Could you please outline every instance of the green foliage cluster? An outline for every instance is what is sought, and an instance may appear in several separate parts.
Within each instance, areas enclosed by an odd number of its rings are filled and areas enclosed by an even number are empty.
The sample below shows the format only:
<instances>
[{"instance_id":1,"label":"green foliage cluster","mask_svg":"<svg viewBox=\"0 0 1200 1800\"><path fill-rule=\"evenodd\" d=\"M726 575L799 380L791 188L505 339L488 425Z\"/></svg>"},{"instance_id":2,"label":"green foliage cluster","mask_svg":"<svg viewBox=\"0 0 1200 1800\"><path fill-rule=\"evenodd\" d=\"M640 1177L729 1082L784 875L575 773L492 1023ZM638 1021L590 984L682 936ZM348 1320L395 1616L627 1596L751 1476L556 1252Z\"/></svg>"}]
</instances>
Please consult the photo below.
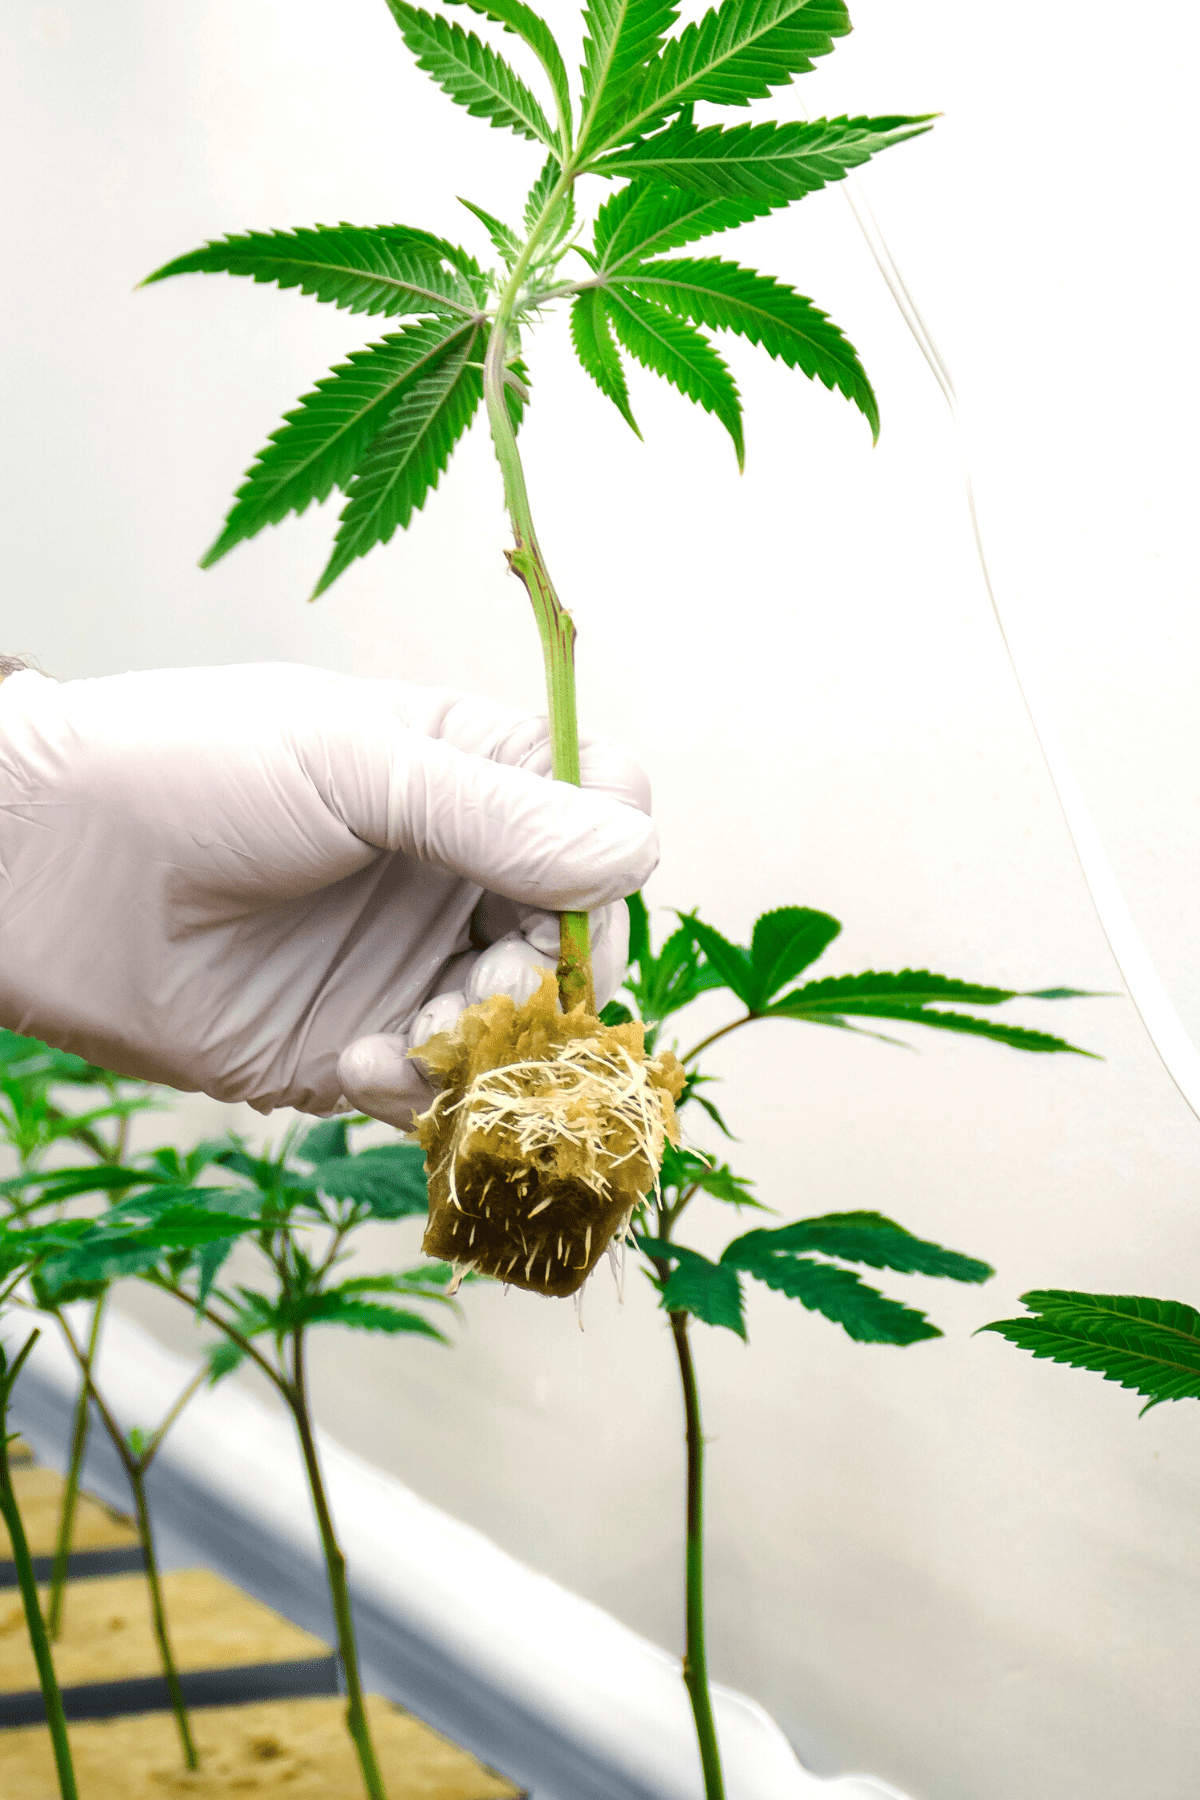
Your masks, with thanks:
<instances>
[{"instance_id":1,"label":"green foliage cluster","mask_svg":"<svg viewBox=\"0 0 1200 1800\"><path fill-rule=\"evenodd\" d=\"M493 45L443 12L386 0L416 64L467 113L539 146L544 155L518 221L500 219L473 199L461 202L482 226L499 263L485 269L467 248L426 230L400 225L325 225L233 235L173 259L146 279L217 271L298 290L322 303L398 322L398 328L355 353L306 393L258 454L204 566L263 529L339 490L346 496L332 554L313 591L319 595L355 560L408 524L437 482L483 399L488 348L497 333L505 397L515 430L529 398L523 340L554 304L570 302L570 335L582 367L637 433L622 356L628 355L720 421L744 463L741 402L733 375L707 332L732 332L853 402L878 434L878 408L857 352L825 312L786 283L719 256L670 255L814 193L883 150L930 128L928 116L842 117L802 123L696 124L695 106L743 109L806 72L851 29L843 0L726 0L674 35L679 10L661 0L590 0L580 89L574 98L564 60L546 21L520 0L465 0L470 10L521 43L536 65L548 107ZM577 219L576 184L588 175L620 184L588 224Z\"/></svg>"},{"instance_id":2,"label":"green foliage cluster","mask_svg":"<svg viewBox=\"0 0 1200 1800\"><path fill-rule=\"evenodd\" d=\"M1019 998L1046 1001L1083 996L1066 987L1021 993L924 971L876 972L822 977L791 986L822 956L841 932L838 920L806 907L780 907L758 917L748 946L733 943L695 913L678 913L679 926L655 952L644 903L636 896L629 902L631 967L625 988L653 1046L667 1023L705 994L722 989L746 1009L681 1054L688 1077L679 1107L699 1106L728 1138L731 1134L719 1109L703 1089L713 1083L698 1061L711 1044L756 1021L792 1020L898 1041L866 1029L858 1020L879 1019L974 1036L1031 1052L1087 1054L1060 1037L980 1016L967 1008L990 1009ZM922 1239L876 1211L861 1210L821 1215L772 1229L757 1227L729 1241L716 1261L673 1240L674 1227L700 1193L737 1208L762 1208L750 1181L695 1149L669 1147L661 1171L659 1194L648 1197L637 1237L665 1311L746 1336L743 1278L747 1276L838 1324L856 1341L904 1345L942 1335L923 1313L876 1290L851 1265L978 1284L994 1273L987 1263ZM623 1002L606 1007L604 1017L614 1024L635 1015Z\"/></svg>"}]
</instances>

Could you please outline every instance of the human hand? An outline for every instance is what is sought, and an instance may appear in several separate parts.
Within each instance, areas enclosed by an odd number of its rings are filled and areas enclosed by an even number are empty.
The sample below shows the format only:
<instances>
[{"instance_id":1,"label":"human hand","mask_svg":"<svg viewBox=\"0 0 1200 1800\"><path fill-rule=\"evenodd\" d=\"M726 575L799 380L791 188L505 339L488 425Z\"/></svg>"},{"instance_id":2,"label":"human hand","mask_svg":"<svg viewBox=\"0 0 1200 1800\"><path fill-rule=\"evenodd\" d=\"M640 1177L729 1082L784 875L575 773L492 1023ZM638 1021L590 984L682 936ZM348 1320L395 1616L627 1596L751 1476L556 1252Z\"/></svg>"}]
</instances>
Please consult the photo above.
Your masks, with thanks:
<instances>
[{"instance_id":1,"label":"human hand","mask_svg":"<svg viewBox=\"0 0 1200 1800\"><path fill-rule=\"evenodd\" d=\"M555 956L559 910L592 910L598 1001L616 991L627 952L624 895L640 887L658 860L645 775L613 745L597 739L582 744L584 790L550 780L547 722L475 697L393 681L359 680L292 664L137 673L59 684L31 671L10 675L0 686L0 1022L128 1075L270 1110L285 1105L324 1114L347 1102L403 1126L430 1094L404 1053L472 1001L502 990L523 998Z\"/></svg>"}]
</instances>

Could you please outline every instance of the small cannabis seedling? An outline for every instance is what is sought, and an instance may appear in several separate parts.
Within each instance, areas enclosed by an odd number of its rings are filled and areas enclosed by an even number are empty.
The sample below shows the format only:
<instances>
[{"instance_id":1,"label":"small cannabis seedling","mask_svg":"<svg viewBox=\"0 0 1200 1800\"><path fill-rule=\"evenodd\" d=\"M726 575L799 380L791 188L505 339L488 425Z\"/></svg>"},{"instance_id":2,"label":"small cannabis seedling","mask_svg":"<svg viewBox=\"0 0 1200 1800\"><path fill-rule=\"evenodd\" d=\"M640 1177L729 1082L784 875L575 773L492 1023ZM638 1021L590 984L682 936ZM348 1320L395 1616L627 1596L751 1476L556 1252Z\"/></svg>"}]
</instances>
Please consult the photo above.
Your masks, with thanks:
<instances>
[{"instance_id":1,"label":"small cannabis seedling","mask_svg":"<svg viewBox=\"0 0 1200 1800\"><path fill-rule=\"evenodd\" d=\"M134 1228L122 1258L102 1239L46 1266L46 1279L69 1292L85 1291L89 1283L131 1275L171 1295L222 1335L208 1350L202 1376L217 1382L247 1361L269 1380L293 1417L322 1545L346 1695L346 1721L369 1800L386 1800L364 1701L346 1567L322 1474L307 1384L307 1342L313 1329L331 1327L449 1341L426 1314L431 1307L458 1311L448 1291L453 1273L447 1264L427 1263L402 1271L353 1276L340 1273L351 1239L363 1224L423 1215L428 1203L421 1150L415 1144L393 1143L352 1152L348 1130L365 1120L341 1118L287 1134L278 1150L253 1154L239 1140L207 1141L185 1156L170 1147L152 1152L105 1178L120 1181L126 1196L103 1217L109 1230ZM230 1279L229 1257L239 1242L254 1253L257 1279ZM48 1176L40 1193L44 1202L95 1171L85 1169ZM214 1221L189 1250L179 1236L183 1219ZM169 1229L165 1238L155 1232L164 1215ZM158 1444L133 1445L135 1456Z\"/></svg>"},{"instance_id":2,"label":"small cannabis seedling","mask_svg":"<svg viewBox=\"0 0 1200 1800\"><path fill-rule=\"evenodd\" d=\"M482 402L501 469L514 540L507 559L528 590L542 641L555 778L580 783L572 618L558 598L537 541L516 437L529 397L524 341L544 314L569 301L572 342L586 372L634 429L621 349L721 421L743 465L742 409L731 372L703 329L735 332L854 402L877 433L877 403L854 348L823 312L791 286L726 259L668 254L800 200L885 148L928 129L928 117L830 118L807 123L695 124L695 105L743 108L808 70L851 28L843 0L729 0L672 36L679 13L663 0L595 0L584 10L584 61L577 107L560 50L546 22L520 0L467 0L473 10L517 39L537 63L550 110L492 45L444 14L386 0L416 63L466 111L537 146L543 158L516 226L465 200L500 260L489 270L451 240L406 225L324 226L232 236L166 263L148 281L194 272L225 272L300 290L336 306L404 322L324 377L276 431L250 470L205 565L262 529L340 489L347 495L331 557L313 592L322 594L353 561L410 524ZM635 1029L615 1034L596 1022L586 914L563 914L558 976L562 1006L578 1030L546 1032L537 995L528 1012L493 1010L478 1031L467 1014L440 1055L471 1082L428 1118L424 1132L440 1226L429 1248L550 1294L579 1289L640 1191L633 1175L655 1164L671 1134L675 1070L646 1067ZM464 1191L487 1208L477 1256L466 1255L452 1215ZM588 227L577 222L577 187L588 175L617 186ZM629 1195L615 1194L613 1161L603 1146L629 1135ZM589 1122L565 1136L564 1111L584 1087ZM498 1062L484 1069L476 1056L485 1038Z\"/></svg>"},{"instance_id":3,"label":"small cannabis seedling","mask_svg":"<svg viewBox=\"0 0 1200 1800\"><path fill-rule=\"evenodd\" d=\"M724 1800L723 1775L708 1686L704 1613L703 1518L703 1433L689 1327L692 1320L746 1337L743 1282L748 1277L839 1325L857 1342L906 1346L942 1335L923 1313L864 1282L858 1267L979 1284L993 1273L987 1263L918 1237L873 1209L824 1214L772 1228L759 1226L732 1239L715 1260L676 1240L675 1230L695 1199L703 1195L736 1208L767 1210L733 1168L692 1148L667 1146L658 1186L641 1211L634 1240L670 1323L682 1386L687 1442L686 1582L686 1648L683 1669L696 1725L707 1800ZM1019 998L1051 1000L1079 997L1079 990L1054 989L1025 994L923 971L871 972L797 981L837 938L841 925L827 913L785 906L757 919L749 946L736 945L694 914L680 915L679 927L656 954L652 947L644 903L636 896L629 902L631 969L626 985L652 1048L666 1023L709 990L728 990L746 1010L706 1035L679 1058L686 1076L679 1107L699 1106L728 1138L731 1134L706 1088L714 1078L702 1072L699 1059L713 1043L759 1021L800 1021L876 1037L861 1021L885 1021L980 1037L1029 1052L1086 1054L1060 1038L1003 1022L968 1009L989 1009ZM633 1016L615 1001L604 1011L615 1024Z\"/></svg>"}]
</instances>

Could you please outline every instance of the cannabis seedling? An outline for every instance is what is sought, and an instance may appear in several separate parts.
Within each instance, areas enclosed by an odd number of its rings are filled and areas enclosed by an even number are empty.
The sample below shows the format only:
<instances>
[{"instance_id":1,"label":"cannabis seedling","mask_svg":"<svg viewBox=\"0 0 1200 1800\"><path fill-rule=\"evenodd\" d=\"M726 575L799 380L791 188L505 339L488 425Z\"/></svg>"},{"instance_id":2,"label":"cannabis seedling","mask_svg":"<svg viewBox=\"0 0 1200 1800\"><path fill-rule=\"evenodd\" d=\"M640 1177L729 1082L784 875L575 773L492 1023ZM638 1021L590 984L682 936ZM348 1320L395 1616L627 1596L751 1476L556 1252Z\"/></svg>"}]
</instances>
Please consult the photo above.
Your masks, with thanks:
<instances>
[{"instance_id":1,"label":"cannabis seedling","mask_svg":"<svg viewBox=\"0 0 1200 1800\"><path fill-rule=\"evenodd\" d=\"M212 1208L236 1223L219 1241L214 1232L196 1252L162 1255L148 1234L142 1256L125 1270L178 1299L222 1335L206 1356L208 1377L217 1382L248 1359L265 1375L282 1398L295 1424L321 1541L347 1696L347 1724L370 1800L386 1800L364 1702L346 1568L321 1470L309 1397L306 1351L309 1332L323 1325L449 1341L417 1307L457 1308L449 1293L452 1269L437 1262L398 1272L334 1279L354 1233L366 1222L420 1216L427 1208L421 1150L403 1142L351 1152L347 1129L359 1120L334 1119L315 1126L301 1139L293 1129L276 1153L251 1154L240 1143L204 1144L196 1154L204 1166L239 1179L236 1187L176 1186L200 1169L174 1151L158 1151L148 1164L122 1171L127 1187L140 1186L115 1211L144 1218L147 1234L167 1192L170 1207ZM224 1280L228 1258L239 1240L257 1251L268 1275L264 1286ZM106 1272L104 1264L84 1251L61 1269L62 1277L81 1281Z\"/></svg>"},{"instance_id":2,"label":"cannabis seedling","mask_svg":"<svg viewBox=\"0 0 1200 1800\"><path fill-rule=\"evenodd\" d=\"M993 1273L987 1263L915 1236L877 1211L823 1214L779 1227L753 1229L729 1241L716 1261L676 1241L674 1233L687 1208L702 1194L736 1208L762 1208L747 1180L695 1149L667 1147L658 1186L637 1219L636 1243L671 1326L683 1395L687 1451L686 1550L686 1648L683 1671L694 1715L707 1800L724 1800L723 1775L708 1686L704 1605L703 1442L699 1396L688 1330L692 1319L745 1336L743 1278L748 1276L839 1325L855 1340L904 1346L942 1335L923 1313L867 1285L852 1265L979 1284ZM735 945L695 914L680 915L679 929L654 953L644 903L636 896L630 901L631 969L626 985L652 1046L666 1023L709 990L727 990L745 1011L706 1035L680 1057L687 1078L678 1106L700 1106L726 1137L731 1135L713 1100L700 1090L712 1082L698 1060L711 1045L753 1022L795 1020L880 1037L857 1021L881 1020L976 1036L1030 1052L1081 1052L1061 1038L1003 1023L962 1008L990 1008L1018 998L1074 998L1078 990L1056 989L1024 994L922 971L874 972L796 981L828 948L842 928L829 914L802 907L781 907L757 919L749 946ZM605 1012L615 1024L632 1015L616 1001Z\"/></svg>"},{"instance_id":3,"label":"cannabis seedling","mask_svg":"<svg viewBox=\"0 0 1200 1800\"><path fill-rule=\"evenodd\" d=\"M0 1509L9 1533L27 1625L49 1727L62 1800L78 1800L61 1696L55 1675L49 1637L41 1611L32 1560L9 1468L7 1418L13 1387L40 1332L35 1328L11 1363L0 1342ZM75 1258L82 1264L92 1255L98 1263L130 1254L130 1228L107 1220L72 1219L37 1225L11 1219L0 1225L0 1321L14 1304L29 1309L21 1287L48 1277ZM152 1226L140 1233L144 1245L151 1242L157 1253L191 1249L215 1235L226 1236L241 1223L189 1205L165 1206Z\"/></svg>"},{"instance_id":4,"label":"cannabis seedling","mask_svg":"<svg viewBox=\"0 0 1200 1800\"><path fill-rule=\"evenodd\" d=\"M347 494L332 554L313 591L320 595L356 559L410 524L482 401L502 474L514 542L507 559L528 590L542 641L554 777L580 783L572 619L557 595L537 539L516 435L529 399L523 339L556 303L571 301L571 338L584 369L635 430L620 348L720 420L743 464L741 404L730 370L701 328L737 333L852 400L877 431L876 399L853 347L820 309L790 286L727 259L666 255L802 199L889 146L927 130L928 117L837 118L787 124L696 125L695 105L743 108L811 68L851 26L842 0L729 0L673 36L679 11L662 0L595 0L584 10L585 42L578 115L561 51L544 20L521 0L468 0L472 9L517 39L538 65L551 112L493 46L441 13L386 0L416 63L465 110L538 146L543 158L518 227L465 200L500 260L486 272L465 247L412 226L324 226L232 236L171 261L148 278L221 271L300 290L349 310L408 321L331 371L270 436L203 563L338 488ZM671 1102L678 1072L667 1062L646 1066L633 1032L611 1037L593 1021L570 1039L500 1008L470 1041L456 1033L457 1069L438 1073L466 1083L424 1132L435 1220L450 1206L490 1225L467 1264L547 1293L578 1290L633 1205L674 1130ZM557 982L564 1012L594 1009L586 915L564 914ZM587 230L576 222L576 189L589 175L619 185ZM506 1078L476 1095L483 1035ZM596 1199L628 1176L629 1194L601 1230ZM632 1151L606 1152L636 1112L642 1120ZM583 1122L568 1143L561 1129L564 1109ZM428 1246L446 1255L447 1224Z\"/></svg>"},{"instance_id":5,"label":"cannabis seedling","mask_svg":"<svg viewBox=\"0 0 1200 1800\"><path fill-rule=\"evenodd\" d=\"M7 1033L0 1045L5 1071L0 1131L20 1160L21 1173L0 1185L14 1217L63 1208L98 1193L118 1202L129 1184L120 1168L128 1148L128 1128L132 1115L158 1104L143 1083L135 1083L38 1042ZM155 1431L124 1434L94 1375L111 1280L157 1258L159 1250L140 1247L114 1256L101 1279L65 1280L51 1268L31 1276L30 1287L37 1305L55 1320L81 1373L81 1384L75 1412L46 1613L49 1641L57 1642L62 1630L75 1517L93 1402L129 1482L148 1589L153 1629L187 1768L195 1770L199 1763L171 1645L144 1482L165 1436L204 1377L191 1381ZM83 1145L96 1159L95 1165L46 1171L45 1152L65 1142ZM53 1090L68 1082L75 1089L94 1088L107 1098L104 1104L77 1113L53 1103ZM92 1313L86 1335L78 1336L64 1308L78 1301L91 1301ZM204 1162L193 1153L192 1178Z\"/></svg>"}]
</instances>

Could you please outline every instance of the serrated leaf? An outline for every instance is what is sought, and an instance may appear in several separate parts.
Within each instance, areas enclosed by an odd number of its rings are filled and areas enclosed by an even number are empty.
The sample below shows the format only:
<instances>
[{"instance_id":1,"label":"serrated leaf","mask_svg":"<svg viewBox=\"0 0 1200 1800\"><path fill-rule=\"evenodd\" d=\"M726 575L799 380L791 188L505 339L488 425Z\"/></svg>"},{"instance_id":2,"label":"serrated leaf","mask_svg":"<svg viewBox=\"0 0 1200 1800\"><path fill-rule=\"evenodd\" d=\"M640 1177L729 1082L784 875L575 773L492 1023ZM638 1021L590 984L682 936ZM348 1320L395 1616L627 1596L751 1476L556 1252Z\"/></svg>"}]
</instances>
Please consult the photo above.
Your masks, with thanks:
<instances>
[{"instance_id":1,"label":"serrated leaf","mask_svg":"<svg viewBox=\"0 0 1200 1800\"><path fill-rule=\"evenodd\" d=\"M1151 1404L1186 1398L1200 1398L1200 1313L1188 1304L1142 1296L1096 1294L1063 1290L1033 1290L1020 1297L1032 1316L990 1322L980 1329L995 1332L1037 1357L1098 1373L1149 1398Z\"/></svg>"},{"instance_id":2,"label":"serrated leaf","mask_svg":"<svg viewBox=\"0 0 1200 1800\"><path fill-rule=\"evenodd\" d=\"M511 270L521 252L522 242L513 230L485 209L462 196L458 196L459 202L483 224L494 246Z\"/></svg>"},{"instance_id":3,"label":"serrated leaf","mask_svg":"<svg viewBox=\"0 0 1200 1800\"><path fill-rule=\"evenodd\" d=\"M702 993L725 985L716 969L700 966L700 953L691 933L681 927L667 939L657 957L646 956L639 962L639 976L627 981L626 986L637 1000L642 1018L649 1024L657 1024L689 1004Z\"/></svg>"},{"instance_id":4,"label":"serrated leaf","mask_svg":"<svg viewBox=\"0 0 1200 1800\"><path fill-rule=\"evenodd\" d=\"M840 391L864 413L877 440L880 422L875 395L852 345L822 311L788 285L719 258L675 260L628 267L611 279L703 326L732 331L765 349L769 355L821 382L827 389Z\"/></svg>"},{"instance_id":5,"label":"serrated leaf","mask_svg":"<svg viewBox=\"0 0 1200 1800\"><path fill-rule=\"evenodd\" d=\"M634 1016L630 1009L621 1003L614 1001L610 1001L601 1010L599 1016L602 1023L609 1026L614 1026L633 1022Z\"/></svg>"},{"instance_id":6,"label":"serrated leaf","mask_svg":"<svg viewBox=\"0 0 1200 1800\"><path fill-rule=\"evenodd\" d=\"M712 199L661 182L640 179L619 190L600 207L594 226L595 255L599 272L615 272L627 264L640 262L701 238L723 232L770 213L774 205L787 204L760 198Z\"/></svg>"},{"instance_id":7,"label":"serrated leaf","mask_svg":"<svg viewBox=\"0 0 1200 1800\"><path fill-rule=\"evenodd\" d=\"M571 306L570 323L572 341L581 365L603 394L613 402L639 439L642 435L631 412L626 381L620 353L614 340L602 296L598 290L590 289L579 294Z\"/></svg>"},{"instance_id":8,"label":"serrated leaf","mask_svg":"<svg viewBox=\"0 0 1200 1800\"><path fill-rule=\"evenodd\" d=\"M536 98L505 61L473 33L464 32L456 23L409 5L406 0L386 0L418 67L432 77L448 96L474 116L487 119L493 127L512 129L520 136L554 147L555 136Z\"/></svg>"},{"instance_id":9,"label":"serrated leaf","mask_svg":"<svg viewBox=\"0 0 1200 1800\"><path fill-rule=\"evenodd\" d=\"M628 953L630 964L640 964L652 955L648 911L642 893L638 891L626 897L625 901L628 917Z\"/></svg>"},{"instance_id":10,"label":"serrated leaf","mask_svg":"<svg viewBox=\"0 0 1200 1800\"><path fill-rule=\"evenodd\" d=\"M805 907L783 907L761 914L754 924L749 957L759 984L759 1005L768 1000L783 986L819 958L840 933L842 924L830 915Z\"/></svg>"},{"instance_id":11,"label":"serrated leaf","mask_svg":"<svg viewBox=\"0 0 1200 1800\"><path fill-rule=\"evenodd\" d=\"M732 1330L745 1341L746 1337L741 1286L736 1270L713 1262L699 1253L681 1245L638 1235L637 1241L640 1249L648 1256L664 1261L669 1259L676 1264L661 1287L662 1307L669 1312L687 1312L704 1323Z\"/></svg>"},{"instance_id":12,"label":"serrated leaf","mask_svg":"<svg viewBox=\"0 0 1200 1800\"><path fill-rule=\"evenodd\" d=\"M319 1164L306 1180L332 1199L348 1199L368 1206L373 1217L387 1219L417 1216L427 1211L428 1199L423 1152L416 1143L399 1143L366 1150L347 1158Z\"/></svg>"},{"instance_id":13,"label":"serrated leaf","mask_svg":"<svg viewBox=\"0 0 1200 1800\"><path fill-rule=\"evenodd\" d=\"M537 227L552 193L561 176L561 167L556 157L552 154L542 168L527 197L523 217L526 233L531 235ZM573 227L575 212L574 189L572 185L559 197L542 229L538 259L549 255Z\"/></svg>"},{"instance_id":14,"label":"serrated leaf","mask_svg":"<svg viewBox=\"0 0 1200 1800\"><path fill-rule=\"evenodd\" d=\"M842 118L772 124L698 128L681 122L629 148L611 153L592 167L597 174L657 178L714 198L753 198L782 202L795 201L844 176L882 150L931 129L928 116L872 118Z\"/></svg>"},{"instance_id":15,"label":"serrated leaf","mask_svg":"<svg viewBox=\"0 0 1200 1800\"><path fill-rule=\"evenodd\" d=\"M696 943L719 978L722 985L726 986L752 1011L759 986L759 979L748 951L728 940L713 927L693 914L681 915L681 929Z\"/></svg>"},{"instance_id":16,"label":"serrated leaf","mask_svg":"<svg viewBox=\"0 0 1200 1800\"><path fill-rule=\"evenodd\" d=\"M764 1009L763 1017L784 1017L820 1023L843 1023L845 1018L862 1016L895 1020L923 1027L983 1038L1032 1053L1071 1053L1099 1060L1096 1056L1056 1036L965 1014L883 1001L847 1001L835 1010L825 1007L811 1008L799 1003L791 1004L785 999Z\"/></svg>"},{"instance_id":17,"label":"serrated leaf","mask_svg":"<svg viewBox=\"0 0 1200 1800\"><path fill-rule=\"evenodd\" d=\"M488 17L502 24L505 30L521 36L538 57L550 81L558 109L562 128L568 143L572 132L572 112L568 77L560 50L546 22L521 0L448 0L448 4L466 4L477 14Z\"/></svg>"},{"instance_id":18,"label":"serrated leaf","mask_svg":"<svg viewBox=\"0 0 1200 1800\"><path fill-rule=\"evenodd\" d=\"M868 1210L822 1215L772 1230L762 1228L745 1234L727 1246L721 1260L754 1272L757 1264L768 1263L780 1253L814 1252L873 1267L970 1283L985 1282L995 1272L987 1263L917 1237L883 1215Z\"/></svg>"},{"instance_id":19,"label":"serrated leaf","mask_svg":"<svg viewBox=\"0 0 1200 1800\"><path fill-rule=\"evenodd\" d=\"M393 317L424 313L469 315L480 298L478 291L462 293L464 262L479 282L483 274L466 253L428 234L399 225L364 227L343 224L285 231L255 232L227 236L166 263L143 281L143 287L181 274L222 272L301 292L348 311ZM439 265L451 250L457 274Z\"/></svg>"},{"instance_id":20,"label":"serrated leaf","mask_svg":"<svg viewBox=\"0 0 1200 1800\"><path fill-rule=\"evenodd\" d=\"M780 1255L757 1262L746 1271L771 1288L797 1300L809 1310L818 1312L841 1326L854 1341L903 1345L943 1335L920 1311L889 1298L863 1282L857 1274L836 1265L793 1256Z\"/></svg>"},{"instance_id":21,"label":"serrated leaf","mask_svg":"<svg viewBox=\"0 0 1200 1800\"><path fill-rule=\"evenodd\" d=\"M820 1008L838 1012L846 1011L848 1003L892 1003L919 1008L934 1000L949 1000L966 1005L997 1005L1021 996L1018 991L969 982L924 970L904 969L898 972L865 971L857 974L823 978L806 984L780 999L779 1006L801 1004L811 1010Z\"/></svg>"},{"instance_id":22,"label":"serrated leaf","mask_svg":"<svg viewBox=\"0 0 1200 1800\"><path fill-rule=\"evenodd\" d=\"M583 95L583 115L580 128L580 151L606 140L606 126L621 119L624 100L643 81L643 66L661 50L666 34L679 16L676 8L663 0L590 0L584 11L584 61L581 71Z\"/></svg>"},{"instance_id":23,"label":"serrated leaf","mask_svg":"<svg viewBox=\"0 0 1200 1800\"><path fill-rule=\"evenodd\" d=\"M394 1335L409 1334L423 1336L445 1344L450 1341L432 1322L416 1312L353 1298L333 1288L307 1297L298 1310L304 1324L314 1326L329 1325Z\"/></svg>"},{"instance_id":24,"label":"serrated leaf","mask_svg":"<svg viewBox=\"0 0 1200 1800\"><path fill-rule=\"evenodd\" d=\"M665 46L634 91L619 123L612 119L602 141L611 143L653 130L682 105L703 102L741 107L792 81L793 75L813 69L813 59L832 52L835 38L850 32L850 21L842 0L725 0Z\"/></svg>"},{"instance_id":25,"label":"serrated leaf","mask_svg":"<svg viewBox=\"0 0 1200 1800\"><path fill-rule=\"evenodd\" d=\"M671 1187L680 1192L695 1186L715 1198L736 1207L770 1211L750 1193L754 1182L735 1174L727 1164L719 1164L696 1152L669 1144L665 1146L659 1177L664 1187Z\"/></svg>"},{"instance_id":26,"label":"serrated leaf","mask_svg":"<svg viewBox=\"0 0 1200 1800\"><path fill-rule=\"evenodd\" d=\"M484 394L481 369L468 358L476 340L474 333L459 340L403 389L386 422L359 463L347 488L347 503L340 516L334 550L310 597L316 599L355 561L379 543L387 543L398 529L406 529L414 511L420 509L429 493L436 488L454 448L476 412Z\"/></svg>"},{"instance_id":27,"label":"serrated leaf","mask_svg":"<svg viewBox=\"0 0 1200 1800\"><path fill-rule=\"evenodd\" d=\"M744 450L739 393L727 366L713 346L702 335L666 309L624 290L606 295L606 312L621 343L642 365L665 378L684 395L718 418L732 437L740 472L744 466Z\"/></svg>"},{"instance_id":28,"label":"serrated leaf","mask_svg":"<svg viewBox=\"0 0 1200 1800\"><path fill-rule=\"evenodd\" d=\"M476 325L439 321L406 327L357 353L331 371L274 432L239 489L220 536L201 561L208 568L236 544L292 513L303 513L310 504L323 502L334 488L347 488L362 458L399 403L406 389L454 349L474 339Z\"/></svg>"}]
</instances>

